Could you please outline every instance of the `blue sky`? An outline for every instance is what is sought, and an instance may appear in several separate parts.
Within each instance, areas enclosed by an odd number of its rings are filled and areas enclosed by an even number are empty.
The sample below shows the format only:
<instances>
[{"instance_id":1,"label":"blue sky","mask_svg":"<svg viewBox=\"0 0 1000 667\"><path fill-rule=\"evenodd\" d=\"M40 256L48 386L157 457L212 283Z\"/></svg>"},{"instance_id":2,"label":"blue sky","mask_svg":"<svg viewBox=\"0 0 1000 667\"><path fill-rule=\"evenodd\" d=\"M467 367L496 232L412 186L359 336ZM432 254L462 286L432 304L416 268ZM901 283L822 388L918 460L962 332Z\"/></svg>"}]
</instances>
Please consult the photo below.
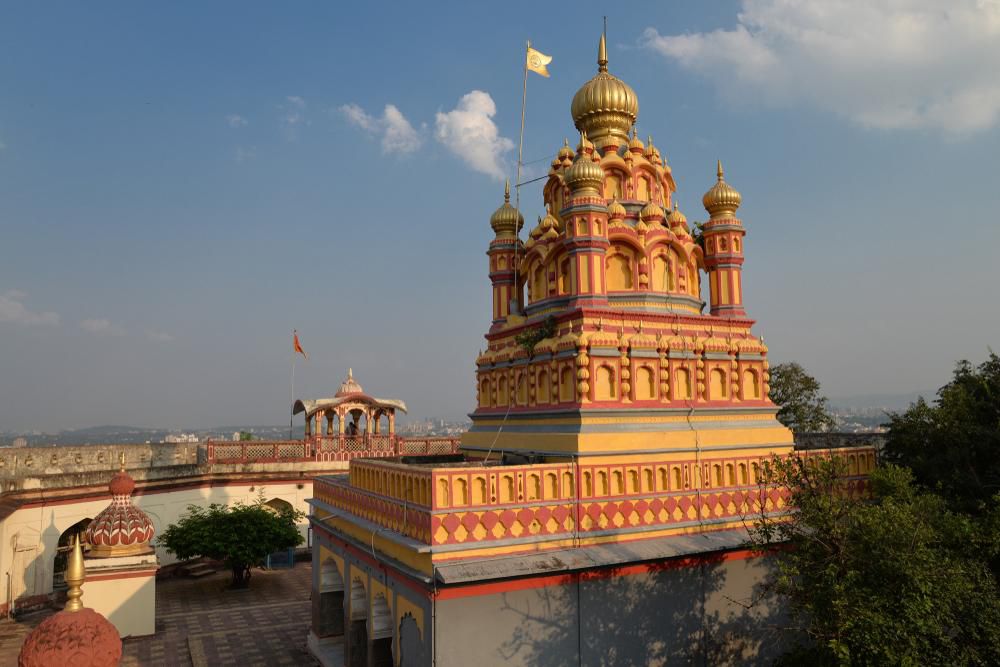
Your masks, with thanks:
<instances>
[{"instance_id":1,"label":"blue sky","mask_svg":"<svg viewBox=\"0 0 1000 667\"><path fill-rule=\"evenodd\" d=\"M405 399L414 416L461 416L474 407L474 358L491 317L485 251L492 233L487 223L516 160L523 40L553 56L551 79L529 79L525 161L549 157L575 132L568 112L572 94L596 71L596 45L607 4L485 3L122 3L6 3L0 7L0 389L0 429L63 429L111 422L162 427L281 422L287 417L292 328L298 329L310 359L297 365L296 395L317 396L334 392L349 365L370 393ZM1000 331L996 222L1000 44L1000 6L991 2L747 0L743 2L630 3L608 15L610 71L634 86L640 102L639 131L651 135L674 169L682 211L701 220L700 195L712 184L717 157L742 195L746 241L745 301L776 362L795 359L817 376L830 396L933 390L947 380L955 359L982 359ZM541 213L540 185L522 191L526 219Z\"/></svg>"}]
</instances>

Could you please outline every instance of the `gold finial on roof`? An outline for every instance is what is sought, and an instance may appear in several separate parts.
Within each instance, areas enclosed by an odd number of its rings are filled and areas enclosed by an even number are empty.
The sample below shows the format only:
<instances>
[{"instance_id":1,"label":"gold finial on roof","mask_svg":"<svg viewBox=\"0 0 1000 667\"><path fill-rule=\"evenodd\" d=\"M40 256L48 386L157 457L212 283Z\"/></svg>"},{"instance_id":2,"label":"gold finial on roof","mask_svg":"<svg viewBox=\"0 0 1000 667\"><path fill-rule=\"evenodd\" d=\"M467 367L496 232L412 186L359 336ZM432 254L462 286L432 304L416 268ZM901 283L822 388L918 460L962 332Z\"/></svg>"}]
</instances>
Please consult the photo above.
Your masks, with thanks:
<instances>
[{"instance_id":1,"label":"gold finial on roof","mask_svg":"<svg viewBox=\"0 0 1000 667\"><path fill-rule=\"evenodd\" d=\"M509 177L505 182L505 191L504 196L505 202L509 202L510 200L510 186Z\"/></svg>"},{"instance_id":2,"label":"gold finial on roof","mask_svg":"<svg viewBox=\"0 0 1000 667\"><path fill-rule=\"evenodd\" d=\"M74 534L72 549L68 557L64 578L68 587L67 594L67 602L63 610L73 612L83 609L82 596L82 587L85 577L85 570L82 550L79 535Z\"/></svg>"},{"instance_id":3,"label":"gold finial on roof","mask_svg":"<svg viewBox=\"0 0 1000 667\"><path fill-rule=\"evenodd\" d=\"M120 471L123 472L125 471L125 463L126 459L124 450L123 449L120 453L119 459L120 465Z\"/></svg>"},{"instance_id":4,"label":"gold finial on roof","mask_svg":"<svg viewBox=\"0 0 1000 667\"><path fill-rule=\"evenodd\" d=\"M636 121L638 110L638 103L635 92L630 86L608 72L608 65L606 34L602 33L599 43L598 63L599 67L598 73L577 91L571 104L571 115L577 129L586 129L597 150L603 152L608 145L619 146L627 144L629 127Z\"/></svg>"},{"instance_id":5,"label":"gold finial on roof","mask_svg":"<svg viewBox=\"0 0 1000 667\"><path fill-rule=\"evenodd\" d=\"M703 205L713 219L735 218L735 214L741 203L741 196L739 192L725 181L722 163L718 159L717 164L717 182L703 197Z\"/></svg>"}]
</instances>

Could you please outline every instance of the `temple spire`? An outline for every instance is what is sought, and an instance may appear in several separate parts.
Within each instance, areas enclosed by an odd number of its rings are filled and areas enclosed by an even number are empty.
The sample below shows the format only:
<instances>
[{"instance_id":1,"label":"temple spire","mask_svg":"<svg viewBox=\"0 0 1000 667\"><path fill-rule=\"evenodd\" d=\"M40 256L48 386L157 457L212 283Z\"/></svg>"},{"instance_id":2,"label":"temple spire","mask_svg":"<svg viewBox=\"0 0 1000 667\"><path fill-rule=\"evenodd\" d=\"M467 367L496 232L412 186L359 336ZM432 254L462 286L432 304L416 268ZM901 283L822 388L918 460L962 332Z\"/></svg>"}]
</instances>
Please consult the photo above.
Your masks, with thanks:
<instances>
[{"instance_id":1,"label":"temple spire","mask_svg":"<svg viewBox=\"0 0 1000 667\"><path fill-rule=\"evenodd\" d=\"M717 177L719 182L722 182L724 179L724 172L722 164L720 158L717 162Z\"/></svg>"},{"instance_id":2,"label":"temple spire","mask_svg":"<svg viewBox=\"0 0 1000 667\"><path fill-rule=\"evenodd\" d=\"M85 576L84 560L79 535L75 534L73 538L73 545L67 561L67 567L65 571L65 581L68 586L67 595L67 602L63 610L73 612L83 609L82 596L82 586Z\"/></svg>"},{"instance_id":3,"label":"temple spire","mask_svg":"<svg viewBox=\"0 0 1000 667\"><path fill-rule=\"evenodd\" d=\"M505 194L504 192L505 203L509 203L510 197L510 185L509 178L507 178L505 184Z\"/></svg>"},{"instance_id":4,"label":"temple spire","mask_svg":"<svg viewBox=\"0 0 1000 667\"><path fill-rule=\"evenodd\" d=\"M607 66L608 62L606 44L606 38L604 33L602 33L599 43L598 62L599 68L599 72L607 72Z\"/></svg>"}]
</instances>

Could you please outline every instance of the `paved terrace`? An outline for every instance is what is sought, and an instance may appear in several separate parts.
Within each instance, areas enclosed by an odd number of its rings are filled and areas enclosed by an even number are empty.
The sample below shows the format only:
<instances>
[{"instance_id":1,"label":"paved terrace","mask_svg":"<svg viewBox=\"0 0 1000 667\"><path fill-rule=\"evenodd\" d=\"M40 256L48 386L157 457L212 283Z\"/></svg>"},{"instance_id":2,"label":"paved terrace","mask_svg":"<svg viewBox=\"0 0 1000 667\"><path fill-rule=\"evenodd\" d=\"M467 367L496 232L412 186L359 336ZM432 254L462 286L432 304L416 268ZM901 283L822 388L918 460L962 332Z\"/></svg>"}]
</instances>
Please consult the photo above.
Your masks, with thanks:
<instances>
[{"instance_id":1,"label":"paved terrace","mask_svg":"<svg viewBox=\"0 0 1000 667\"><path fill-rule=\"evenodd\" d=\"M122 666L212 667L262 665L317 665L306 649L306 639L310 624L311 563L299 561L292 570L254 571L248 591L228 591L230 575L226 570L198 580L174 578L158 582L156 588L156 632L153 636L124 639ZM26 635L54 610L45 610L16 621L8 620L0 621L0 666L17 665L17 656ZM84 584L84 604L86 604L86 584Z\"/></svg>"}]
</instances>

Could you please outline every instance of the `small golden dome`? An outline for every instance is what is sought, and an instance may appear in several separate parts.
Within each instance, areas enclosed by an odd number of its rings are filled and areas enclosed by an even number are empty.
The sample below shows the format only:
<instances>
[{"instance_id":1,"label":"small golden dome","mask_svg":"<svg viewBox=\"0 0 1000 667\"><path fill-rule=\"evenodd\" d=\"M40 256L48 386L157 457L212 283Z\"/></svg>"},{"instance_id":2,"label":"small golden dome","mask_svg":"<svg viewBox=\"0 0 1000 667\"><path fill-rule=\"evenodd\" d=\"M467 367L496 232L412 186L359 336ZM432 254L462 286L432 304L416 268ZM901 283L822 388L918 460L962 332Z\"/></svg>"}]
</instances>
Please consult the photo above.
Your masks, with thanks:
<instances>
[{"instance_id":1,"label":"small golden dome","mask_svg":"<svg viewBox=\"0 0 1000 667\"><path fill-rule=\"evenodd\" d=\"M671 227L682 225L686 226L687 222L687 217L679 210L679 206L675 201L674 207L667 219Z\"/></svg>"},{"instance_id":2,"label":"small golden dome","mask_svg":"<svg viewBox=\"0 0 1000 667\"><path fill-rule=\"evenodd\" d=\"M590 190L598 193L603 185L604 171L598 163L592 160L585 150L585 142L589 143L585 134L581 132L581 147L578 151L577 156L571 167L566 171L564 179L571 191Z\"/></svg>"},{"instance_id":3,"label":"small golden dome","mask_svg":"<svg viewBox=\"0 0 1000 667\"><path fill-rule=\"evenodd\" d=\"M654 202L650 201L640 212L640 219L644 221L653 220L664 220L664 213L661 207Z\"/></svg>"},{"instance_id":4,"label":"small golden dome","mask_svg":"<svg viewBox=\"0 0 1000 667\"><path fill-rule=\"evenodd\" d=\"M560 148L558 152L557 157L561 160L567 159L572 160L574 156L574 152L568 143L568 139L564 139L564 145Z\"/></svg>"},{"instance_id":5,"label":"small golden dome","mask_svg":"<svg viewBox=\"0 0 1000 667\"><path fill-rule=\"evenodd\" d=\"M598 74L580 88L574 96L571 105L571 113L575 125L580 131L585 131L598 148L602 148L606 145L622 145L628 142L628 129L635 123L638 113L638 101L634 91L629 85L607 72L606 36L602 35L599 43Z\"/></svg>"},{"instance_id":6,"label":"small golden dome","mask_svg":"<svg viewBox=\"0 0 1000 667\"><path fill-rule=\"evenodd\" d=\"M712 219L720 219L734 217L741 203L741 195L737 190L724 181L724 173L720 159L717 165L717 182L703 197L703 204Z\"/></svg>"},{"instance_id":7,"label":"small golden dome","mask_svg":"<svg viewBox=\"0 0 1000 667\"><path fill-rule=\"evenodd\" d=\"M641 155L644 151L644 146L642 141L637 137L636 129L633 125L632 133L632 137L628 145L629 151L633 153Z\"/></svg>"},{"instance_id":8,"label":"small golden dome","mask_svg":"<svg viewBox=\"0 0 1000 667\"><path fill-rule=\"evenodd\" d=\"M627 216L627 211L623 205L615 198L608 207L609 218L619 220L623 219Z\"/></svg>"},{"instance_id":9,"label":"small golden dome","mask_svg":"<svg viewBox=\"0 0 1000 667\"><path fill-rule=\"evenodd\" d=\"M545 229L552 229L559 231L561 227L558 219L553 214L551 208L551 203L546 208L547 213L545 217L541 219L539 224Z\"/></svg>"},{"instance_id":10,"label":"small golden dome","mask_svg":"<svg viewBox=\"0 0 1000 667\"><path fill-rule=\"evenodd\" d=\"M524 221L523 217L514 207L510 205L510 185L508 180L505 185L504 204L494 212L490 219L491 226L498 236L513 237L518 233L523 226Z\"/></svg>"},{"instance_id":11,"label":"small golden dome","mask_svg":"<svg viewBox=\"0 0 1000 667\"><path fill-rule=\"evenodd\" d=\"M545 228L544 229L542 218L539 216L537 220L537 225L533 228L529 234L529 239L536 239L540 237L543 233Z\"/></svg>"}]
</instances>

